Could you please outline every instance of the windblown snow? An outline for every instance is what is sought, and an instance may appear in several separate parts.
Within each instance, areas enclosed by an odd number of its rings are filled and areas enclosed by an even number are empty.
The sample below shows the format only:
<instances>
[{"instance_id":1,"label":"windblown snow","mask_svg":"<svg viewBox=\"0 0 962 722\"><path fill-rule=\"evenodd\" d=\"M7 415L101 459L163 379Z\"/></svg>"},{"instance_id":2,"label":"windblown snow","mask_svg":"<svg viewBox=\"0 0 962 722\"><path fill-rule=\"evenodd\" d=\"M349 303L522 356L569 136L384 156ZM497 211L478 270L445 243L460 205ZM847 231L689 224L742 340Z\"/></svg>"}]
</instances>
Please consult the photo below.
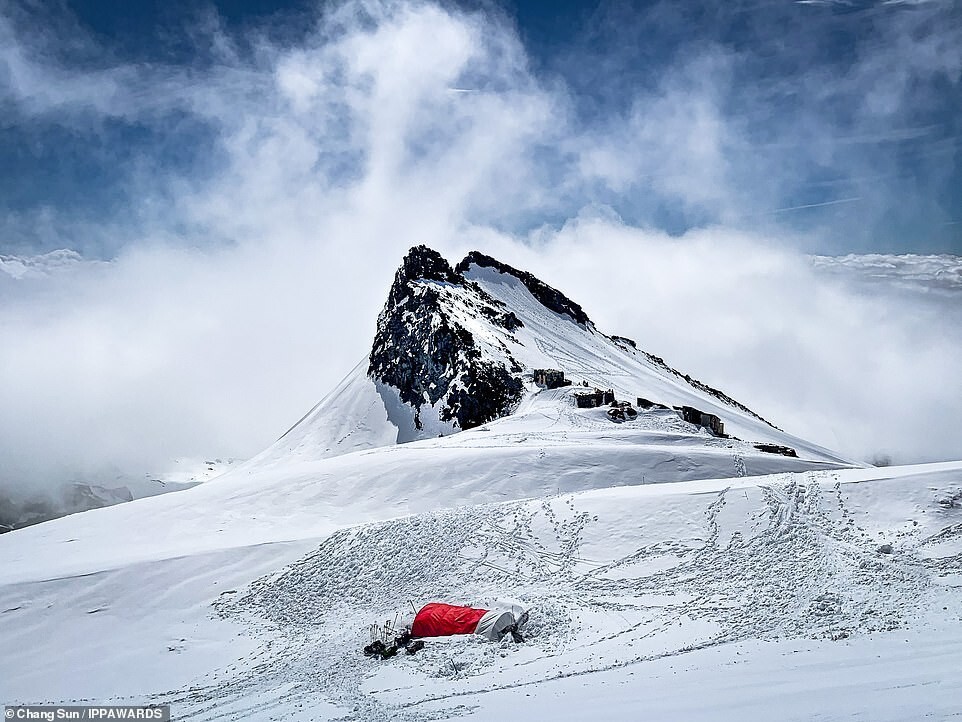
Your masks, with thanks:
<instances>
[{"instance_id":1,"label":"windblown snow","mask_svg":"<svg viewBox=\"0 0 962 722\"><path fill-rule=\"evenodd\" d=\"M7 703L170 704L175 719L412 720L455 719L892 720L949 719L960 714L962 642L962 462L866 469L777 429L748 409L671 369L659 359L544 305L516 275L474 263L463 277L521 321L509 329L478 313L478 290L460 282L436 286L445 322L470 332L477 359L515 369L524 391L509 412L464 430L443 418L443 400L414 409L398 389L369 377L370 359L364 359L335 390L263 454L197 487L50 521L0 536L0 699ZM468 636L430 639L418 654L376 661L361 654L369 625L434 600L479 606L496 599L516 599L531 611L524 644ZM617 423L602 408L578 408L573 400L583 381L633 402L639 396L664 404ZM682 420L672 407L688 405L723 418L728 438ZM534 368L563 369L573 386L544 389L530 375ZM797 457L761 451L760 442L793 447Z\"/></svg>"}]
</instances>

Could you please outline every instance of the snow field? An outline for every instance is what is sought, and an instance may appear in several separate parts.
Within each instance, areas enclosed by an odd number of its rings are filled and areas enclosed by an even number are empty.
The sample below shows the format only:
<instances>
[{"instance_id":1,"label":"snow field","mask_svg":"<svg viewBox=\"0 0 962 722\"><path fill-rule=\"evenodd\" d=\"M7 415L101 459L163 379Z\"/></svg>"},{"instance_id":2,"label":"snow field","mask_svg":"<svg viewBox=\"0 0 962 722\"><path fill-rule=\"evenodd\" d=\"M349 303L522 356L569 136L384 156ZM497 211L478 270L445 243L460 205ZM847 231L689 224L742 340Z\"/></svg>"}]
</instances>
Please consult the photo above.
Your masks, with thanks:
<instances>
[{"instance_id":1,"label":"snow field","mask_svg":"<svg viewBox=\"0 0 962 722\"><path fill-rule=\"evenodd\" d=\"M784 698L792 702L785 719L944 720L962 692L958 678L945 673L962 659L962 586L960 463L898 468L826 471L587 490L544 498L444 508L440 506L416 515L350 525L295 542L263 542L207 551L201 534L195 553L118 564L77 576L34 568L34 580L0 585L0 644L6 652L0 659L0 697L19 702L169 702L180 719L448 719L464 715L483 720L549 713L572 720L592 704L602 718L648 710L679 719L764 719ZM432 640L415 656L376 662L360 654L371 624L432 600L478 604L502 597L517 598L532 610L525 644L492 644L474 636ZM84 550L78 525L87 513L41 525L60 532L33 536L36 546ZM114 534L124 533L123 509L177 498L216 518L214 504L187 497L220 486L217 480L195 490L92 512L115 519ZM254 506L262 509L264 499L224 485ZM78 535L73 542L54 543L67 532ZM297 494L282 498L290 508L300 503Z\"/></svg>"},{"instance_id":2,"label":"snow field","mask_svg":"<svg viewBox=\"0 0 962 722\"><path fill-rule=\"evenodd\" d=\"M928 627L937 602L947 607L933 616L942 620L962 618L962 601L947 586L961 579L958 559L931 556L927 550L962 522L962 514L918 498L912 478L874 483L888 486L889 512L895 499L906 520L878 535L871 521L876 510L868 483L843 484L841 472L783 475L743 488L643 496L640 489L601 490L546 499L451 510L340 531L282 573L255 582L246 595L218 603L219 613L260 625L274 642L271 665L258 669L259 682L273 689L293 683L283 704L306 703L320 684L326 699L355 714L410 719L446 718L472 709L484 713L487 699L513 689L639 666L720 646L761 641L807 640L830 644ZM410 600L416 606L435 599L469 603L506 594L524 601L532 611L526 645L490 644L474 638L433 639L414 657L374 663L357 653L364 627ZM880 552L881 540L894 546L892 554ZM469 709L458 706L464 697L475 698Z\"/></svg>"}]
</instances>

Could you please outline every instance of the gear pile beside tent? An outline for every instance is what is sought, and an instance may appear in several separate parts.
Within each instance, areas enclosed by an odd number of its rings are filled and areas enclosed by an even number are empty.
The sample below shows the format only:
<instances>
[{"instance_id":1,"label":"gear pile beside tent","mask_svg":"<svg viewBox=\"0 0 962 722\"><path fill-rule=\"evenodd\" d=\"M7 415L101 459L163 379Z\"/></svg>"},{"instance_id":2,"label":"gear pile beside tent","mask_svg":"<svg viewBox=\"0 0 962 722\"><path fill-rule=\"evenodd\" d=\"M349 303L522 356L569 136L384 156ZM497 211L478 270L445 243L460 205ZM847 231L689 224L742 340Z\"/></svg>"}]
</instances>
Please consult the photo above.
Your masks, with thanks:
<instances>
[{"instance_id":1,"label":"gear pile beside tent","mask_svg":"<svg viewBox=\"0 0 962 722\"><path fill-rule=\"evenodd\" d=\"M388 620L383 627L375 624L371 628L372 642L363 649L365 655L385 659L396 656L403 648L407 654L414 654L425 646L422 638L468 634L477 634L491 641L499 641L509 633L516 644L525 641L519 629L528 621L528 613L518 605L495 605L491 610L433 602L422 607L409 622L405 620L400 623Z\"/></svg>"}]
</instances>

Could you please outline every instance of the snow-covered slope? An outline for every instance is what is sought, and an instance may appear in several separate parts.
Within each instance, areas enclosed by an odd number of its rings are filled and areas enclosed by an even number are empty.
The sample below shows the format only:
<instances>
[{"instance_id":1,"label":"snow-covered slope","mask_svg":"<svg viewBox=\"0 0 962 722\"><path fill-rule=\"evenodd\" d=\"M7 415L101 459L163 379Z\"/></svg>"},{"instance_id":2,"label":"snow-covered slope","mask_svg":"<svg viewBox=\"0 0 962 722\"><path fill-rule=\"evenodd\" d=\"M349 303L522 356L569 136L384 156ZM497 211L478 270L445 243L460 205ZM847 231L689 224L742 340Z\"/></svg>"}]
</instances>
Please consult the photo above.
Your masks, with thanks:
<instances>
[{"instance_id":1,"label":"snow-covered slope","mask_svg":"<svg viewBox=\"0 0 962 722\"><path fill-rule=\"evenodd\" d=\"M398 442L399 427L390 421L384 400L378 392L379 386L385 394L387 389L367 376L368 360L366 356L342 381L274 444L257 458L258 464L281 459L319 459L365 449L391 445Z\"/></svg>"},{"instance_id":2,"label":"snow-covered slope","mask_svg":"<svg viewBox=\"0 0 962 722\"><path fill-rule=\"evenodd\" d=\"M301 459L266 455L193 489L132 502L114 508L83 513L71 527L69 548L61 545L64 527L46 523L3 536L0 581L36 578L34 574L75 575L119 566L260 543L318 537L344 526L457 506L611 487L840 467L834 464L759 452L749 444L695 433L675 416L651 421L655 428L645 429L646 419L633 426L611 424L601 409L577 409L556 400L568 390L542 391L520 408L517 414L453 436L351 453L327 459ZM127 529L134 543L117 545L117 529Z\"/></svg>"},{"instance_id":3,"label":"snow-covered slope","mask_svg":"<svg viewBox=\"0 0 962 722\"><path fill-rule=\"evenodd\" d=\"M391 467L372 467L367 479L356 479L352 498L324 495L345 457L329 460L331 477L317 480L309 508L318 514L313 537L291 542L287 518L305 535L305 492L290 494L278 483L268 495L214 481L187 491L68 517L0 537L0 646L17 652L0 655L0 696L9 702L74 701L171 703L178 719L494 719L546 718L637 718L726 720L815 719L893 720L946 719L957 712L962 686L953 671L962 661L962 462L899 468L829 471L599 489L528 500L454 506L460 481L482 472L464 449L404 482L441 491L434 499L423 493L423 513L395 519L398 506L377 506L375 481ZM421 653L380 663L360 654L368 624L402 608L436 599L479 604L495 596L517 598L533 612L525 645L494 644L467 637L431 640ZM159 529L148 522L159 514L171 525L164 540L178 555L142 555ZM532 486L553 484L556 469L531 463L524 472ZM588 461L589 486L609 478L609 468ZM235 544L215 551L212 539L227 534ZM98 555L105 544L120 550L109 558ZM401 448L367 453L388 458Z\"/></svg>"}]
</instances>

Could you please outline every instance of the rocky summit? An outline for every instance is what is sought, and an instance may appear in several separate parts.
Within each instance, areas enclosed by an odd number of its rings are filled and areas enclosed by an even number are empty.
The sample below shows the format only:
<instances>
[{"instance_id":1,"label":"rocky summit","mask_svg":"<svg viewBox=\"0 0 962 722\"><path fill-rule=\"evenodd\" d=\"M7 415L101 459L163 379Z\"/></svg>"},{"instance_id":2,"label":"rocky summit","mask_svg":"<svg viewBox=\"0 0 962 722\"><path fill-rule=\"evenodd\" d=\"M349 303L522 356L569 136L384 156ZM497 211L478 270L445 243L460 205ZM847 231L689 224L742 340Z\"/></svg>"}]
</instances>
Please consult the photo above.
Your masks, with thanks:
<instances>
[{"instance_id":1,"label":"rocky summit","mask_svg":"<svg viewBox=\"0 0 962 722\"><path fill-rule=\"evenodd\" d=\"M454 423L459 429L468 429L505 414L519 401L523 390L520 374L524 369L507 353L508 364L487 357L464 321L465 315L475 319L485 319L492 328L508 337L523 324L513 312L463 275L475 254L470 255L455 269L437 252L422 245L411 249L398 269L385 306L379 317L368 369L370 377L397 389L401 400L415 409L414 424L419 431L423 428L420 416L422 406L438 407L439 420ZM563 295L531 277L535 283L562 299Z\"/></svg>"}]
</instances>

